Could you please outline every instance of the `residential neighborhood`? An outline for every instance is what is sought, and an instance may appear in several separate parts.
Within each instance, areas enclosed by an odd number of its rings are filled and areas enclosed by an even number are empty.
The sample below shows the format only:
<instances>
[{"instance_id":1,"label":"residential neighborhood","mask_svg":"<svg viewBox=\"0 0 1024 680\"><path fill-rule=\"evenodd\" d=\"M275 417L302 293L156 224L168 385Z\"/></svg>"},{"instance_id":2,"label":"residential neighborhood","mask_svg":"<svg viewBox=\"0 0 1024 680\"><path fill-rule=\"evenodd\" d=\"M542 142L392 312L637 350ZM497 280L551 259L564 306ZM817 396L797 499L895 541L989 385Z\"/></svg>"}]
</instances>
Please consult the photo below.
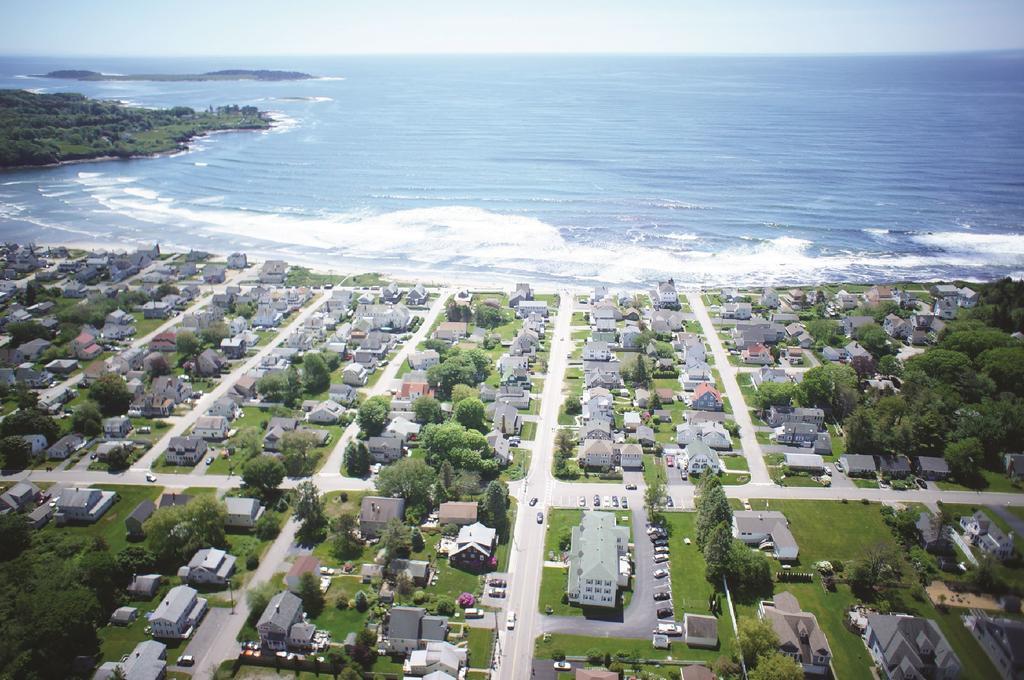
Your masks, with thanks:
<instances>
[{"instance_id":1,"label":"residential neighborhood","mask_svg":"<svg viewBox=\"0 0 1024 680\"><path fill-rule=\"evenodd\" d=\"M482 288L443 286L366 274L309 280L310 269L246 256L164 252L157 248L127 253L35 249L33 264L4 288L0 504L8 569L47 559L58 567L25 572L42 605L89 626L45 663L57 677L209 677L257 666L283 673L356 671L365 677L480 678L738 678L762 665L790 663L806 678L906 678L1014 678L1020 671L1024 451L1010 423L1021 387L1006 377L1024 349L1019 337L974 315L993 306L990 284L837 285L708 290L670 278L634 288L543 289L528 283ZM772 643L746 659L753 636Z\"/></svg>"}]
</instances>

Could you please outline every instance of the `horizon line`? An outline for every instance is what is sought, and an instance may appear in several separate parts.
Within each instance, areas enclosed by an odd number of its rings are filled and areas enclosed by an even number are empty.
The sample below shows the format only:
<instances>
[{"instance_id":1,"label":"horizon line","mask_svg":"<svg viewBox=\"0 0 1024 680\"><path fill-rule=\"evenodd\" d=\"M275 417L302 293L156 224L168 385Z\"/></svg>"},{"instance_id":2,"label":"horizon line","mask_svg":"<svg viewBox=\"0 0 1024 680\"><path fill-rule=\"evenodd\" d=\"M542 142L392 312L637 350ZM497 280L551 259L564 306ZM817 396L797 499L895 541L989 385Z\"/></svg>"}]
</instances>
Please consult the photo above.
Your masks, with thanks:
<instances>
[{"instance_id":1,"label":"horizon line","mask_svg":"<svg viewBox=\"0 0 1024 680\"><path fill-rule=\"evenodd\" d=\"M25 52L0 52L0 58L30 58L71 59L94 58L117 59L256 59L330 57L536 57L674 57L846 57L975 55L1024 52L1024 46L1012 47L942 50L896 50L829 52L806 51L788 52L752 52L618 51L597 52L593 51L565 51L453 52L345 52L257 54L184 54L178 53L144 54L75 53L60 54Z\"/></svg>"}]
</instances>

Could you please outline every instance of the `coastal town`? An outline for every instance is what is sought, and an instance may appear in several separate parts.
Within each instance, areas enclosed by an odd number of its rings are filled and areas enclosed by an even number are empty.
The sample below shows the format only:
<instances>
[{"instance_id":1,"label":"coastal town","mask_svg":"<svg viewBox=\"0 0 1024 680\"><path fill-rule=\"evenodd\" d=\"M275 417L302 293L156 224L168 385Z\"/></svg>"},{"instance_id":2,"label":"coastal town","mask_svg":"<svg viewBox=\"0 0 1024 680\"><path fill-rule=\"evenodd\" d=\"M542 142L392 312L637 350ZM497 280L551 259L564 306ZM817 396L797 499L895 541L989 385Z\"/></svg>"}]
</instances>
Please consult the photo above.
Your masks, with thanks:
<instances>
[{"instance_id":1,"label":"coastal town","mask_svg":"<svg viewBox=\"0 0 1024 680\"><path fill-rule=\"evenodd\" d=\"M8 243L0 250L0 570L8 641L0 651L0 677L129 679L302 677L451 680L683 678L1015 679L1024 674L1024 285L1018 281L887 282L714 289L671 279L626 286L465 286L367 273L343 275L235 253L89 250Z\"/></svg>"}]
</instances>

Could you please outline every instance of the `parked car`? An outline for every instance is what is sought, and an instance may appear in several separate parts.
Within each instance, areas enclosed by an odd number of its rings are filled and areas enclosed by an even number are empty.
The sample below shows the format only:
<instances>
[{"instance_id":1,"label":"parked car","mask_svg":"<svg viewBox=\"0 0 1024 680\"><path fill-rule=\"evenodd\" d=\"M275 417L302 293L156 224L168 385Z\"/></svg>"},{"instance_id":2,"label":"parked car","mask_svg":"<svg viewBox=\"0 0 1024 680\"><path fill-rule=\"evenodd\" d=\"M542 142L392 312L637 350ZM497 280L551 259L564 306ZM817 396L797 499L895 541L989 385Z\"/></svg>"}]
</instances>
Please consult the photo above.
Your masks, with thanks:
<instances>
[{"instance_id":1,"label":"parked car","mask_svg":"<svg viewBox=\"0 0 1024 680\"><path fill-rule=\"evenodd\" d=\"M514 611L509 611L507 615L506 624L507 629L512 631L515 627L516 621L516 615Z\"/></svg>"},{"instance_id":2,"label":"parked car","mask_svg":"<svg viewBox=\"0 0 1024 680\"><path fill-rule=\"evenodd\" d=\"M210 465L214 462L214 458L212 457L208 457L205 462L206 465Z\"/></svg>"},{"instance_id":3,"label":"parked car","mask_svg":"<svg viewBox=\"0 0 1024 680\"><path fill-rule=\"evenodd\" d=\"M578 500L578 506L582 508L586 507L586 500L584 496L580 496Z\"/></svg>"},{"instance_id":4,"label":"parked car","mask_svg":"<svg viewBox=\"0 0 1024 680\"><path fill-rule=\"evenodd\" d=\"M151 473L147 473L145 477L147 482L153 483L157 481L157 480L156 476Z\"/></svg>"},{"instance_id":5,"label":"parked car","mask_svg":"<svg viewBox=\"0 0 1024 680\"><path fill-rule=\"evenodd\" d=\"M657 618L671 618L673 615L673 609L670 607L662 607L657 610Z\"/></svg>"},{"instance_id":6,"label":"parked car","mask_svg":"<svg viewBox=\"0 0 1024 680\"><path fill-rule=\"evenodd\" d=\"M571 664L565 661L555 661L553 665L554 670L559 671L568 671L572 669Z\"/></svg>"},{"instance_id":7,"label":"parked car","mask_svg":"<svg viewBox=\"0 0 1024 680\"><path fill-rule=\"evenodd\" d=\"M182 666L193 666L195 662L194 656L190 655L184 655L179 657L177 661L177 665Z\"/></svg>"},{"instance_id":8,"label":"parked car","mask_svg":"<svg viewBox=\"0 0 1024 680\"><path fill-rule=\"evenodd\" d=\"M845 469L842 462L837 460L834 464L836 469L837 470L841 472Z\"/></svg>"},{"instance_id":9,"label":"parked car","mask_svg":"<svg viewBox=\"0 0 1024 680\"><path fill-rule=\"evenodd\" d=\"M542 524L544 520L544 517L543 512L537 512L536 518L538 524Z\"/></svg>"},{"instance_id":10,"label":"parked car","mask_svg":"<svg viewBox=\"0 0 1024 680\"><path fill-rule=\"evenodd\" d=\"M658 569L653 572L654 578L659 579L664 578L668 575L668 571L664 569Z\"/></svg>"},{"instance_id":11,"label":"parked car","mask_svg":"<svg viewBox=\"0 0 1024 680\"><path fill-rule=\"evenodd\" d=\"M628 490L635 490L639 487L634 483L629 483L624 486Z\"/></svg>"},{"instance_id":12,"label":"parked car","mask_svg":"<svg viewBox=\"0 0 1024 680\"><path fill-rule=\"evenodd\" d=\"M619 500L618 496L612 496L612 503L613 507L619 507Z\"/></svg>"},{"instance_id":13,"label":"parked car","mask_svg":"<svg viewBox=\"0 0 1024 680\"><path fill-rule=\"evenodd\" d=\"M607 506L611 504L611 502L610 498L607 494L603 499L603 503Z\"/></svg>"},{"instance_id":14,"label":"parked car","mask_svg":"<svg viewBox=\"0 0 1024 680\"><path fill-rule=\"evenodd\" d=\"M593 500L594 507L600 507L601 503L600 497L597 495L594 496L594 502Z\"/></svg>"},{"instance_id":15,"label":"parked car","mask_svg":"<svg viewBox=\"0 0 1024 680\"><path fill-rule=\"evenodd\" d=\"M669 497L666 497L666 506L670 508L674 506L674 502L671 496L667 496Z\"/></svg>"},{"instance_id":16,"label":"parked car","mask_svg":"<svg viewBox=\"0 0 1024 680\"><path fill-rule=\"evenodd\" d=\"M669 561L669 556L666 554L656 554L652 560L656 563L663 563Z\"/></svg>"},{"instance_id":17,"label":"parked car","mask_svg":"<svg viewBox=\"0 0 1024 680\"><path fill-rule=\"evenodd\" d=\"M623 496L621 503L621 507L624 509L628 509L628 500L624 497Z\"/></svg>"},{"instance_id":18,"label":"parked car","mask_svg":"<svg viewBox=\"0 0 1024 680\"><path fill-rule=\"evenodd\" d=\"M507 591L503 588L492 588L489 592L489 596L497 598L505 598Z\"/></svg>"},{"instance_id":19,"label":"parked car","mask_svg":"<svg viewBox=\"0 0 1024 680\"><path fill-rule=\"evenodd\" d=\"M488 585L493 587L497 587L504 588L507 584L505 580L497 578L493 578L488 581Z\"/></svg>"},{"instance_id":20,"label":"parked car","mask_svg":"<svg viewBox=\"0 0 1024 680\"><path fill-rule=\"evenodd\" d=\"M652 598L656 601L662 601L667 600L671 598L671 593L668 591L655 591Z\"/></svg>"}]
</instances>

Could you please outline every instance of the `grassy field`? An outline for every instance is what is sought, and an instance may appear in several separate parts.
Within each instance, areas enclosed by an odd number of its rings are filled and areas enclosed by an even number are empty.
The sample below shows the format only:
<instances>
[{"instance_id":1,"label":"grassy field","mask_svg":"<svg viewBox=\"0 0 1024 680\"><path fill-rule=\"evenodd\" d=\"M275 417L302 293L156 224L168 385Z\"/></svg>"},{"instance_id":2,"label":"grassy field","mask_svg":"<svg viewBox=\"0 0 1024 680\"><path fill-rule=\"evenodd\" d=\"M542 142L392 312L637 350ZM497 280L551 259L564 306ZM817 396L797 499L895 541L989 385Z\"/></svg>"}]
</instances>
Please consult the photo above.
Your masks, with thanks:
<instances>
[{"instance_id":1,"label":"grassy field","mask_svg":"<svg viewBox=\"0 0 1024 680\"><path fill-rule=\"evenodd\" d=\"M86 536L99 536L105 540L113 555L128 545L124 520L142 500L156 500L162 491L162 487L151 486L104 485L95 488L116 491L118 495L117 499L111 507L96 523L85 525L78 524L59 527L51 522L42 531L48 532L65 532Z\"/></svg>"},{"instance_id":2,"label":"grassy field","mask_svg":"<svg viewBox=\"0 0 1024 680\"><path fill-rule=\"evenodd\" d=\"M548 642L539 637L535 644L535 657L541 659L551 659L555 653L563 653L570 656L583 656L588 654L591 650L614 657L621 654L631 658L638 658L650 660L665 660L670 658L678 660L697 661L711 661L723 655L719 650L691 649L674 637L670 649L653 649L650 639L629 639L610 637L592 637L564 634L550 634ZM679 678L679 668L667 667L664 677Z\"/></svg>"},{"instance_id":3,"label":"grassy field","mask_svg":"<svg viewBox=\"0 0 1024 680\"><path fill-rule=\"evenodd\" d=\"M840 669L840 677L844 680L870 680L873 663L869 653L861 638L845 628L844 618L849 607L857 600L845 584L839 584L835 592L828 592L816 581L812 583L798 583L776 584L775 592L789 591L796 597L804 610L814 613L822 630L828 640L833 656L835 668Z\"/></svg>"},{"instance_id":4,"label":"grassy field","mask_svg":"<svg viewBox=\"0 0 1024 680\"><path fill-rule=\"evenodd\" d=\"M891 540L892 534L883 520L878 502L872 504L791 500L751 500L752 510L767 509L783 512L789 521L791 530L798 543L800 551L800 563L807 565L820 560L853 560L860 556L864 547Z\"/></svg>"},{"instance_id":5,"label":"grassy field","mask_svg":"<svg viewBox=\"0 0 1024 680\"><path fill-rule=\"evenodd\" d=\"M545 542L545 558L552 553L557 554L559 550L559 542L561 537L568 534L572 527L580 523L583 511L578 509L553 509L548 512Z\"/></svg>"},{"instance_id":6,"label":"grassy field","mask_svg":"<svg viewBox=\"0 0 1024 680\"><path fill-rule=\"evenodd\" d=\"M139 616L130 626L123 626L107 625L97 631L100 641L100 648L103 661L120 661L122 657L130 653L138 643L150 637L145 632L145 628L148 623L144 616L144 611L140 608ZM190 640L161 640L167 647L167 664L173 664L183 652Z\"/></svg>"},{"instance_id":7,"label":"grassy field","mask_svg":"<svg viewBox=\"0 0 1024 680\"><path fill-rule=\"evenodd\" d=\"M474 668L487 668L490 666L494 635L494 631L490 629L476 628L467 628L467 635L469 662L468 665Z\"/></svg>"},{"instance_id":8,"label":"grassy field","mask_svg":"<svg viewBox=\"0 0 1024 680\"><path fill-rule=\"evenodd\" d=\"M980 470L983 481L982 485L977 487L969 487L950 481L940 481L936 483L941 490L959 490L972 491L983 490L987 492L1016 493L1024 493L1024 487L1018 482L1013 481L1003 473L984 469Z\"/></svg>"},{"instance_id":9,"label":"grassy field","mask_svg":"<svg viewBox=\"0 0 1024 680\"><path fill-rule=\"evenodd\" d=\"M674 606L677 612L685 611L705 615L710 615L709 600L717 590L705 579L705 562L702 554L695 544L685 545L683 539L689 537L694 538L696 513L674 513L665 513L665 521L670 533L670 545L672 549L670 565L670 575ZM720 616L718 629L720 646L716 656L720 654L729 655L735 648L735 641L732 631L731 617L726 606L724 613ZM680 643L681 647L687 649L684 658L694 658L689 654L698 650L690 650Z\"/></svg>"}]
</instances>

